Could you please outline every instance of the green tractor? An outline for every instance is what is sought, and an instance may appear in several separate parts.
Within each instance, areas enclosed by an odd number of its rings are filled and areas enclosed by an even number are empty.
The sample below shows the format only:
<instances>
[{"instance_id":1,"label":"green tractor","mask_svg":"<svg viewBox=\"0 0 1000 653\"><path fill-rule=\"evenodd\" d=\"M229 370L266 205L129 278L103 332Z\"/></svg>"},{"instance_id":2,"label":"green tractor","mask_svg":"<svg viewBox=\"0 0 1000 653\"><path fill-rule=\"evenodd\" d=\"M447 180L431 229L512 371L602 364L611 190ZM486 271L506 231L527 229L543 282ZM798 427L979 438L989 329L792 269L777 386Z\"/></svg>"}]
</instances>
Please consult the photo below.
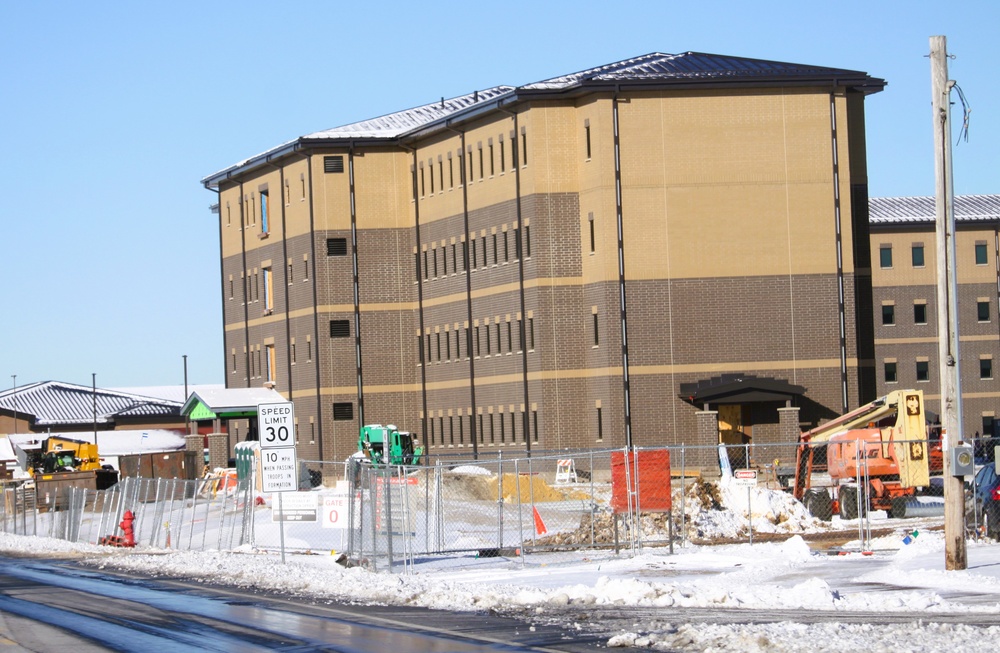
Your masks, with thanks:
<instances>
[{"instance_id":1,"label":"green tractor","mask_svg":"<svg viewBox=\"0 0 1000 653\"><path fill-rule=\"evenodd\" d=\"M358 448L375 466L386 465L419 465L423 450L416 437L406 431L399 431L395 425L390 424L385 426L378 424L362 426L360 433Z\"/></svg>"}]
</instances>

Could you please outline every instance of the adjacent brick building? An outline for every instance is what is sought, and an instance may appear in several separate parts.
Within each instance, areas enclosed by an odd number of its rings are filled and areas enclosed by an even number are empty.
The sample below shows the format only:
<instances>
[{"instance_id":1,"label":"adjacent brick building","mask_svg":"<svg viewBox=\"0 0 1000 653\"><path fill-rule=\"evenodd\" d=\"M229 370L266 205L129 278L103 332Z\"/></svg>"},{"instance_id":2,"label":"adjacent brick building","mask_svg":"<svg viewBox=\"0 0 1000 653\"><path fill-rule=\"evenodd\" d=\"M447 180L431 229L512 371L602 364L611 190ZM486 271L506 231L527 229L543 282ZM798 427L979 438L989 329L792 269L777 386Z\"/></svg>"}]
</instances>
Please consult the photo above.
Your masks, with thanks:
<instances>
[{"instance_id":1,"label":"adjacent brick building","mask_svg":"<svg viewBox=\"0 0 1000 653\"><path fill-rule=\"evenodd\" d=\"M392 423L419 434L432 451L470 454L509 449L548 450L581 447L788 439L788 433L875 397L876 382L863 99L886 84L862 72L697 53L653 54L523 86L500 86L296 139L203 179L204 186L217 192L222 264L227 387L269 384L295 402L300 458L338 460L354 452L361 423Z\"/></svg>"},{"instance_id":2,"label":"adjacent brick building","mask_svg":"<svg viewBox=\"0 0 1000 653\"><path fill-rule=\"evenodd\" d=\"M873 198L870 203L877 366L879 395L897 388L923 388L929 410L940 411L940 371L938 350L937 269L934 197L904 197L900 198ZM957 318L959 329L959 365L963 412L962 436L970 440L976 433L994 435L1000 394L995 375L1000 359L1000 319L998 315L998 292L1000 277L997 254L1000 223L1000 195L967 195L954 198L956 226Z\"/></svg>"}]
</instances>

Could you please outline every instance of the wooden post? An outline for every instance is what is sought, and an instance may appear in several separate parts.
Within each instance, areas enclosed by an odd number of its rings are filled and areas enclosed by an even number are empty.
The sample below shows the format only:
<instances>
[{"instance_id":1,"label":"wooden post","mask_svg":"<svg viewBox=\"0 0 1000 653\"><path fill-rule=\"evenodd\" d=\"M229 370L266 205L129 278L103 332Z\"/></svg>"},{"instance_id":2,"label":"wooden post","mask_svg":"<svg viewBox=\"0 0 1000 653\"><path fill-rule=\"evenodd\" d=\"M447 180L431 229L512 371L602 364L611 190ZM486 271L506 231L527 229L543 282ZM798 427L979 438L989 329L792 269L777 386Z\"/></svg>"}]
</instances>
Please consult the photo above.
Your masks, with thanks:
<instances>
[{"instance_id":1,"label":"wooden post","mask_svg":"<svg viewBox=\"0 0 1000 653\"><path fill-rule=\"evenodd\" d=\"M951 156L950 95L952 83L948 80L946 36L931 36L930 41L933 122L935 151L936 245L939 364L941 396L941 440L944 457L945 533L946 570L963 570L967 568L967 554L964 527L964 494L963 479L952 474L950 449L962 439L962 430L960 393L958 321L956 309L957 289L955 258L955 229Z\"/></svg>"}]
</instances>

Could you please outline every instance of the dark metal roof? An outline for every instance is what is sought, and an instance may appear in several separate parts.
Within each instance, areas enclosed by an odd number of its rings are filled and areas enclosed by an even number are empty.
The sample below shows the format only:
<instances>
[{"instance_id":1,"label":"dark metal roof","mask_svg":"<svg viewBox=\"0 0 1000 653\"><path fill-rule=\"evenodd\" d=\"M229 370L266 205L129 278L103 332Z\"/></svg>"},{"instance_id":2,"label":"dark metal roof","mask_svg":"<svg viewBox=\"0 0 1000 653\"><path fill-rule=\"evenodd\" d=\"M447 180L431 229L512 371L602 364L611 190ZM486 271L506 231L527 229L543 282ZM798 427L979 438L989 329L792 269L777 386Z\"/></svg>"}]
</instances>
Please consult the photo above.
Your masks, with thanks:
<instances>
[{"instance_id":1,"label":"dark metal roof","mask_svg":"<svg viewBox=\"0 0 1000 653\"><path fill-rule=\"evenodd\" d=\"M737 82L752 84L768 81L823 83L834 83L841 86L848 86L867 93L877 92L883 89L887 82L859 71L696 52L677 54L653 53L519 87L532 90L560 90L576 86L603 85L609 83L676 83Z\"/></svg>"},{"instance_id":2,"label":"dark metal roof","mask_svg":"<svg viewBox=\"0 0 1000 653\"><path fill-rule=\"evenodd\" d=\"M730 86L743 87L819 85L852 89L867 94L882 90L887 82L859 71L694 52L677 54L653 53L517 87L502 85L452 98L310 134L292 140L205 177L201 184L213 189L227 179L287 155L307 145L326 144L347 146L357 141L373 141L391 144L403 138L442 128L452 122L526 98L610 88L648 88L686 86Z\"/></svg>"},{"instance_id":3,"label":"dark metal roof","mask_svg":"<svg viewBox=\"0 0 1000 653\"><path fill-rule=\"evenodd\" d=\"M924 223L933 224L936 218L936 208L935 197L903 197L869 198L869 223L876 225ZM956 222L991 222L1000 221L1000 195L959 195L954 197L954 210Z\"/></svg>"},{"instance_id":4,"label":"dark metal roof","mask_svg":"<svg viewBox=\"0 0 1000 653\"><path fill-rule=\"evenodd\" d=\"M126 393L105 390L61 382L51 381L26 385L0 393L0 409L33 417L35 426L45 426L67 424L89 424L95 421L95 396L96 400L96 421L100 424L113 423L117 417L179 417L181 403Z\"/></svg>"},{"instance_id":5,"label":"dark metal roof","mask_svg":"<svg viewBox=\"0 0 1000 653\"><path fill-rule=\"evenodd\" d=\"M803 395L806 391L805 387L792 384L785 380L736 373L725 374L691 383L680 383L680 398L695 405L714 404L735 404L768 401L785 401L797 396Z\"/></svg>"}]
</instances>

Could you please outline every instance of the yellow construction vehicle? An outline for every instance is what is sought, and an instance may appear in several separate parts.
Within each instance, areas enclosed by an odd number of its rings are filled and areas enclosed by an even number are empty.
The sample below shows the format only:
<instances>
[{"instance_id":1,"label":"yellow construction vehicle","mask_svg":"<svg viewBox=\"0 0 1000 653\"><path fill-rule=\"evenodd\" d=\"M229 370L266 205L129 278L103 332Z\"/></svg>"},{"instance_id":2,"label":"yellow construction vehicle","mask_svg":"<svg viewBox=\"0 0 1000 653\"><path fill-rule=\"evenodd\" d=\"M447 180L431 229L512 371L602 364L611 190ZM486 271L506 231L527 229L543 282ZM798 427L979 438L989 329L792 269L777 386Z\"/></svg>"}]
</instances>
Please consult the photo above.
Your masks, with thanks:
<instances>
[{"instance_id":1,"label":"yellow construction vehicle","mask_svg":"<svg viewBox=\"0 0 1000 653\"><path fill-rule=\"evenodd\" d=\"M41 450L30 460L29 474L49 474L59 472L71 472L96 470L102 468L96 444L59 437L50 437L43 441Z\"/></svg>"},{"instance_id":2,"label":"yellow construction vehicle","mask_svg":"<svg viewBox=\"0 0 1000 653\"><path fill-rule=\"evenodd\" d=\"M40 449L28 452L27 469L34 481L38 505L40 510L57 510L65 506L66 493L70 487L94 490L103 490L118 483L118 471L111 467L102 465L98 453L98 445L89 442L60 437L50 437L43 441Z\"/></svg>"}]
</instances>

